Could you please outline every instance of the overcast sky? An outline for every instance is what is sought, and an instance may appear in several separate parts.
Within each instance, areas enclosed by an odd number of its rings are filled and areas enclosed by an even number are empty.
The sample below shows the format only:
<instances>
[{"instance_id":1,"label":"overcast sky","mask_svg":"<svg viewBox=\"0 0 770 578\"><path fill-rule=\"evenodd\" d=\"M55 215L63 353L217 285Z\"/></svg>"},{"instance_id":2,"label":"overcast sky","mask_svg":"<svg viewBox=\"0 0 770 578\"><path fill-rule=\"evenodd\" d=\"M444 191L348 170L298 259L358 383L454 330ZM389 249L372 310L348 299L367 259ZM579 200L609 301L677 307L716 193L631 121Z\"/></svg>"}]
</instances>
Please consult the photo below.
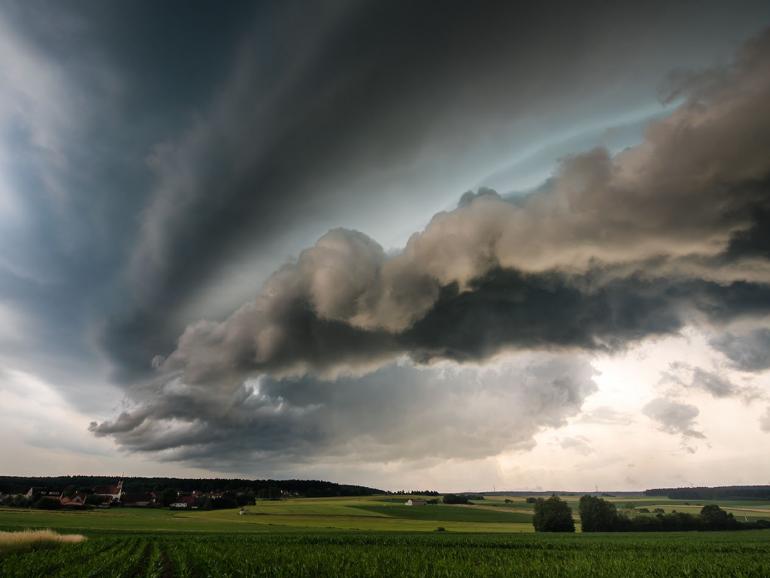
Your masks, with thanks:
<instances>
[{"instance_id":1,"label":"overcast sky","mask_svg":"<svg viewBox=\"0 0 770 578\"><path fill-rule=\"evenodd\" d=\"M0 440L0 474L98 474L323 478L391 489L629 489L697 484L770 483L770 158L770 5L766 2L517 2L117 2L0 0Z\"/></svg>"}]
</instances>

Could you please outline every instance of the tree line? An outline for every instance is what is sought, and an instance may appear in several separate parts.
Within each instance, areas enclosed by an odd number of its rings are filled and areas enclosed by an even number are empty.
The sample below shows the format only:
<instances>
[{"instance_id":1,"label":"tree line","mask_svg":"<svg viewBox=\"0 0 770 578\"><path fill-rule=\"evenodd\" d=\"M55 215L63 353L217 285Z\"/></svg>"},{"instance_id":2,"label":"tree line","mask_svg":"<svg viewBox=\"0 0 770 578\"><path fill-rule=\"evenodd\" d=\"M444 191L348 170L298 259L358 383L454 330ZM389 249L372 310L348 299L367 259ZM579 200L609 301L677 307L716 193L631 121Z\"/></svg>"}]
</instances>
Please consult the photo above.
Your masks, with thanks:
<instances>
[{"instance_id":1,"label":"tree line","mask_svg":"<svg viewBox=\"0 0 770 578\"><path fill-rule=\"evenodd\" d=\"M264 479L258 480L236 479L197 479L154 477L121 477L124 481L124 490L134 493L149 492L160 492L170 488L180 492L251 492L260 497L269 494L279 495L284 494L307 497L338 497L371 495L388 493L382 490L363 486L342 484L319 480L280 480ZM0 476L0 494L22 494L32 487L42 487L61 492L69 488L85 489L112 484L119 478L106 476L65 476L43 477Z\"/></svg>"},{"instance_id":2,"label":"tree line","mask_svg":"<svg viewBox=\"0 0 770 578\"><path fill-rule=\"evenodd\" d=\"M707 500L728 499L770 499L770 485L757 485L755 486L735 486L701 487L660 488L645 490L645 496L663 496L673 499Z\"/></svg>"},{"instance_id":3,"label":"tree line","mask_svg":"<svg viewBox=\"0 0 770 578\"><path fill-rule=\"evenodd\" d=\"M704 505L699 514L676 512L630 517L618 511L615 504L596 496L584 495L579 501L579 515L583 532L640 532L740 530L770 528L770 521L762 520L743 522L736 520L732 513L726 512L716 504ZM575 532L575 527L572 510L566 502L554 495L547 499L539 498L535 501L533 521L535 532Z\"/></svg>"}]
</instances>

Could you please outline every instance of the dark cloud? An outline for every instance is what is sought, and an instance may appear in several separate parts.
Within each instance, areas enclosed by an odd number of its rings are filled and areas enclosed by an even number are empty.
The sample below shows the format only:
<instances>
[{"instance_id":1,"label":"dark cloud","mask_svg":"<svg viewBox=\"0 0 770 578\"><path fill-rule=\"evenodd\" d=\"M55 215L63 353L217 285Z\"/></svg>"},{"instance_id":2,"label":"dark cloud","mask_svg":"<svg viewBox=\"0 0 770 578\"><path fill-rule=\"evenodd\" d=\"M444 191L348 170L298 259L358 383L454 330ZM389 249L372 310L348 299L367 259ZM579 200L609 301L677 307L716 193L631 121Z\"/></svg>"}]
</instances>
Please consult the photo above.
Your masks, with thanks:
<instances>
[{"instance_id":1,"label":"dark cloud","mask_svg":"<svg viewBox=\"0 0 770 578\"><path fill-rule=\"evenodd\" d=\"M424 316L402 332L358 326L358 319L368 325L369 310L354 307L366 301L368 290L382 291L380 285L356 285L348 273L361 271L344 243L345 251L333 258L352 269L325 268L331 263L326 258L322 269L315 269L320 259L310 251L303 253L297 265L288 266L271 278L257 302L244 306L222 323L203 322L190 326L180 338L177 348L166 360L159 359L159 369L168 374L180 374L184 382L234 388L250 376L265 373L285 375L364 373L403 353L420 363L449 359L462 362L483 360L510 349L572 349L616 351L645 338L673 333L702 317L714 323L770 311L770 288L742 283L724 285L702 281L675 281L638 275L606 281L601 274L572 277L554 273L536 275L498 269L472 282L461 292L456 284L435 290L437 300ZM413 291L416 297L431 298L434 293L394 283L406 296L403 301L409 308L415 304L408 294ZM347 232L336 231L324 238L314 250L329 249L331 239L347 239ZM387 297L397 308L402 302L397 293L388 290ZM434 282L425 277L424 283L429 289Z\"/></svg>"},{"instance_id":2,"label":"dark cloud","mask_svg":"<svg viewBox=\"0 0 770 578\"><path fill-rule=\"evenodd\" d=\"M226 469L237 463L224 456L254 455L264 459L280 459L299 463L309 456L358 455L374 459L412 459L430 451L425 444L440 444L433 432L448 440L447 427L459 437L449 445L456 456L479 457L474 451L490 453L521 444L537 429L531 424L521 429L511 413L497 421L492 406L484 405L487 415L470 411L474 397L508 387L504 381L479 379L475 369L455 370L458 381L434 379L441 369L376 369L405 353L421 364L446 358L464 362L484 360L510 349L595 350L610 351L646 337L678 330L701 300L711 307L718 296L724 304L732 302L731 288L699 282L679 286L664 280L644 283L637 279L622 279L589 291L586 279L576 281L553 275L531 276L499 271L460 294L456 287L446 290L426 317L402 334L356 328L345 322L320 319L309 301L298 301L292 267L279 273L280 285L268 284L263 300L244 307L223 323L201 323L187 329L173 355L159 362L161 375L135 395L140 406L116 419L91 426L98 435L112 435L123 447L135 451L163 452L164 457L203 464L208 458ZM546 365L523 361L506 372L513 384L524 378L528 385L524 393L512 384L509 393L524 407L533 407L538 425L553 424L545 419L559 408L577 411L592 386L586 377L556 393L553 370L585 376L588 369L561 353ZM658 402L644 411L666 429L694 439L703 435L691 424L698 411L691 406ZM696 369L690 384L720 397L745 393L718 376ZM502 428L502 441L484 428L484 436L473 434L475 426L469 419ZM388 430L411 433L409 437L397 436L383 448L378 436L395 436ZM477 383L479 389L455 392L459 384ZM345 293L337 282L331 284L334 296ZM540 395L546 395L554 407L542 405ZM370 417L376 411L383 421Z\"/></svg>"},{"instance_id":3,"label":"dark cloud","mask_svg":"<svg viewBox=\"0 0 770 578\"><path fill-rule=\"evenodd\" d=\"M585 397L597 389L592 380L593 371L586 360L564 355L540 354L521 356L481 370L448 365L438 368L422 368L409 365L391 365L363 377L324 381L312 378L278 380L265 377L240 385L233 395L220 395L210 388L195 388L178 382L168 383L137 409L125 412L112 422L91 425L97 435L113 435L121 446L131 451L158 452L166 459L176 459L216 468L270 472L278 463L285 467L316 461L357 463L430 459L471 459L495 455L501 451L530 446L532 436L543 427L557 427L579 411Z\"/></svg>"},{"instance_id":4,"label":"dark cloud","mask_svg":"<svg viewBox=\"0 0 770 578\"><path fill-rule=\"evenodd\" d=\"M734 396L740 390L725 377L713 372L706 371L700 368L695 368L693 378L693 386L698 387L708 392L713 396L718 398Z\"/></svg>"},{"instance_id":5,"label":"dark cloud","mask_svg":"<svg viewBox=\"0 0 770 578\"><path fill-rule=\"evenodd\" d=\"M644 406L643 413L653 420L657 422L662 430L668 433L681 435L684 438L690 438L705 439L705 435L696 429L696 424L695 420L699 414L698 408L693 405L679 402L666 398L656 398Z\"/></svg>"},{"instance_id":6,"label":"dark cloud","mask_svg":"<svg viewBox=\"0 0 770 578\"><path fill-rule=\"evenodd\" d=\"M168 351L186 322L183 308L220 274L224 261L273 240L311 215L324 222L337 220L340 207L354 203L366 210L358 184L368 176L402 169L425 157L429 165L452 167L480 142L491 148L505 142L513 127L539 114L551 119L571 99L595 92L601 86L630 87L645 79L654 85L664 60L674 53L687 60L694 39L684 40L676 18L690 19L695 4L645 3L547 5L492 3L479 7L463 2L443 3L441 11L422 3L334 3L310 6L288 2L277 8L255 8L254 30L240 40L234 65L220 74L226 79L192 126L177 137L165 139L152 156L156 185L144 212L138 241L126 279L130 297L121 311L114 312L103 330L103 345L126 375L147 370L155 353ZM717 209L711 202L690 203L701 192L675 180L702 163L705 143L734 137L717 129L694 137L697 148L660 136L681 154L682 175L658 174L666 191L673 191L670 213L697 205L682 237L708 242L707 234L726 235L731 225L743 225L742 206L714 232ZM623 243L629 221L642 220L641 227L655 226L656 219L674 220L658 208L652 216L644 194L631 194L605 224L616 231L615 238L581 219L538 236L547 246L524 249L533 258L550 247L553 234L586 235L587 242L638 247L633 227ZM565 164L566 182L607 178L609 162L601 153ZM713 44L712 26L724 30L723 9L696 4L702 22L695 35ZM615 196L616 183L609 182L595 195L583 195L575 208L584 215L601 208L593 202ZM178 78L213 78L212 72L185 74L174 69L160 86L170 86ZM244 11L231 10L222 30L237 31L231 21L248 21ZM175 34L172 54L188 49L190 38ZM198 49L185 62L214 66ZM393 197L395 203L414 202L407 187ZM233 44L216 35L210 39L220 53ZM678 237L673 228L651 249L660 248ZM657 132L679 134L676 123ZM533 238L527 227L515 227L524 238ZM659 146L659 158L672 152ZM137 55L118 56L132 63ZM173 10L162 10L162 23ZM745 8L762 10L762 3Z\"/></svg>"},{"instance_id":7,"label":"dark cloud","mask_svg":"<svg viewBox=\"0 0 770 578\"><path fill-rule=\"evenodd\" d=\"M258 295L222 322L202 321L188 326L169 355L154 358L159 375L148 387L160 394L150 405L93 428L97 433L117 435L122 444L144 450L170 449L169 440L191 439L205 445L206 436L228 438L228 427L215 428L194 419L192 410L182 431L165 433L165 422L187 406L201 412L212 401L251 399L246 383L251 379L343 379L365 375L405 354L420 365L445 360L468 362L485 360L508 350L616 351L646 338L674 333L690 323L717 326L745 317L770 313L770 263L747 250L739 254L730 241L759 225L753 218L765 202L770 174L770 117L766 104L770 96L770 32L749 44L730 67L684 77L677 82L685 101L668 117L650 125L644 142L613 157L601 148L565 159L555 177L539 190L510 202L488 189L465 195L456 209L435 215L424 231L413 235L401 252L389 254L366 234L344 229L332 230L269 278ZM667 431L692 438L704 437L693 425L698 409L662 398L647 405L644 411ZM721 398L736 393L734 385L714 374L695 368L691 384ZM145 258L165 252L162 235ZM224 421L246 419L238 413L225 413ZM314 430L301 433L302 439L321 435ZM173 203L162 208L178 219ZM202 218L209 218L208 212L197 206Z\"/></svg>"},{"instance_id":8,"label":"dark cloud","mask_svg":"<svg viewBox=\"0 0 770 578\"><path fill-rule=\"evenodd\" d=\"M708 286L679 285L663 279L648 279L641 275L607 282L596 281L593 275L571 277L560 273L526 274L510 270L494 270L483 278L472 281L464 292L453 286L444 288L434 307L405 334L404 338L413 356L423 362L438 358L449 358L458 360L483 359L507 348L571 348L613 351L646 337L676 332L684 325L689 307L697 297L697 291L708 291Z\"/></svg>"},{"instance_id":9,"label":"dark cloud","mask_svg":"<svg viewBox=\"0 0 770 578\"><path fill-rule=\"evenodd\" d=\"M739 398L748 404L764 397L762 389L750 384L738 385L726 375L722 368L715 367L709 370L682 362L675 362L670 364L669 369L661 374L660 383L664 385L675 385L679 393L690 391L701 391L707 393L715 398Z\"/></svg>"},{"instance_id":10,"label":"dark cloud","mask_svg":"<svg viewBox=\"0 0 770 578\"><path fill-rule=\"evenodd\" d=\"M733 366L738 369L751 372L762 371L770 368L770 330L765 327L739 334L726 332L710 340L710 345L722 353L731 361Z\"/></svg>"},{"instance_id":11,"label":"dark cloud","mask_svg":"<svg viewBox=\"0 0 770 578\"><path fill-rule=\"evenodd\" d=\"M685 388L702 390L717 398L730 397L735 396L742 392L741 388L732 383L727 377L716 371L710 371L682 362L675 362L670 364L669 370L661 374L661 384L671 383Z\"/></svg>"},{"instance_id":12,"label":"dark cloud","mask_svg":"<svg viewBox=\"0 0 770 578\"><path fill-rule=\"evenodd\" d=\"M728 321L735 316L767 310L767 262L743 261L725 265L715 258L724 254L733 235L751 228L754 207L764 202L770 166L761 138L770 138L770 120L765 103L770 96L769 33L745 48L734 66L717 75L719 82L691 83L687 101L669 117L650 126L645 142L612 158L601 149L567 159L549 188L512 204L487 190L476 196L465 195L457 210L437 214L423 232L412 236L402 252L388 257L379 245L361 233L335 229L269 279L259 298L222 323L204 323L189 327L165 365L168 370L183 369L188 379L211 378L206 363L221 363L232 369L245 360L251 370L304 371L302 365L323 370L339 362L363 363L372 346L409 352L417 359L485 357L504 347L621 347L624 343L679 330L688 314L698 310L714 321ZM301 335L318 336L329 328L357 347L333 346L321 354L314 344L303 345Z\"/></svg>"}]
</instances>

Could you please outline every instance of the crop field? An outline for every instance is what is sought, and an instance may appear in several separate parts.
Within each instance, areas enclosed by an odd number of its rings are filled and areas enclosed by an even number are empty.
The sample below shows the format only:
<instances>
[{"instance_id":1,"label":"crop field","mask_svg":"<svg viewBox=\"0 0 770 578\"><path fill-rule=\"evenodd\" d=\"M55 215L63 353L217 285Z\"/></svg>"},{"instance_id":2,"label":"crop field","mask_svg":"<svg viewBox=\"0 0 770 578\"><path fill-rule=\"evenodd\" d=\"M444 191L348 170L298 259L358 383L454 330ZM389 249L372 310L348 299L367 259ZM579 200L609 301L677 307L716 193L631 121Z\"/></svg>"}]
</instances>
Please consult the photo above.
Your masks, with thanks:
<instances>
[{"instance_id":1,"label":"crop field","mask_svg":"<svg viewBox=\"0 0 770 578\"><path fill-rule=\"evenodd\" d=\"M170 510L121 508L76 512L0 509L0 531L49 528L64 534L83 534L87 540L78 543L44 544L21 551L0 552L0 577L48 577L293 576L320 577L432 576L441 577L522 575L531 576L770 576L770 531L597 534L534 534L529 520L531 505L521 498L490 497L474 506L429 505L409 507L391 498L325 499L300 499L259 503L240 516L237 510L179 512ZM668 511L686 506L659 498L637 507L665 506ZM766 502L728 505L757 510L768 509Z\"/></svg>"},{"instance_id":2,"label":"crop field","mask_svg":"<svg viewBox=\"0 0 770 578\"><path fill-rule=\"evenodd\" d=\"M767 533L756 531L735 533L706 533L666 535L562 535L516 534L508 535L435 533L431 534L312 534L170 534L109 535L94 537L83 543L8 555L0 558L0 575L5 577L68 576L154 577L171 576L297 576L313 577L378 576L436 576L447 577L520 575L535 576L770 576L770 547Z\"/></svg>"}]
</instances>

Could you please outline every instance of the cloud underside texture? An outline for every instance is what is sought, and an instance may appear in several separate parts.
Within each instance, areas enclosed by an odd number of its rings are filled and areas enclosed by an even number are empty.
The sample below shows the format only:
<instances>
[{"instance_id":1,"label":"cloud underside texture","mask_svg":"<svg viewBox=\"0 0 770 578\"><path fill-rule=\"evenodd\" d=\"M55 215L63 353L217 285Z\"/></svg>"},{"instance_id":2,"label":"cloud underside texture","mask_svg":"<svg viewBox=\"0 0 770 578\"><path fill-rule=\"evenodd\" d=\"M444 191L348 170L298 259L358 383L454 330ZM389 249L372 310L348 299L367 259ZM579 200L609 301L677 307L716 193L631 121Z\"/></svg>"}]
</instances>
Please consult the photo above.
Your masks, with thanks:
<instances>
[{"instance_id":1,"label":"cloud underside texture","mask_svg":"<svg viewBox=\"0 0 770 578\"><path fill-rule=\"evenodd\" d=\"M389 254L362 232L334 229L271 277L253 302L247 303L222 322L201 321L188 327L171 353L154 359L158 374L134 390L139 406L113 420L91 426L98 435L112 435L124 447L195 460L251 452L266 459L280 451L298 461L311 455L368 455L375 460L392 459L421 447L391 433L428 419L410 408L437 396L435 427L477 431L472 451L465 451L458 433L457 455L480 457L527 442L540 426L557 424L577 411L583 398L594 389L581 351L614 351L651 336L671 334L692 323L718 327L735 320L770 313L770 207L768 200L770 176L770 34L746 44L729 67L682 76L672 96L683 101L670 116L649 126L643 143L613 157L600 148L563 160L553 178L531 195L505 199L488 190L465 196L455 210L438 214L396 254ZM430 364L446 360L474 364L510 350L528 350L528 366L509 360L481 391L470 376L450 378ZM470 415L500 427L507 433L498 435L463 422L467 417L458 408L495 392L507 400ZM661 404L647 411L670 430L698 433L689 426L694 416ZM729 335L713 343L736 363L753 370L767 366L757 355L741 356ZM382 407L383 397L393 403L383 423L365 418ZM543 375L542 388L522 386L535 375Z\"/></svg>"}]
</instances>

